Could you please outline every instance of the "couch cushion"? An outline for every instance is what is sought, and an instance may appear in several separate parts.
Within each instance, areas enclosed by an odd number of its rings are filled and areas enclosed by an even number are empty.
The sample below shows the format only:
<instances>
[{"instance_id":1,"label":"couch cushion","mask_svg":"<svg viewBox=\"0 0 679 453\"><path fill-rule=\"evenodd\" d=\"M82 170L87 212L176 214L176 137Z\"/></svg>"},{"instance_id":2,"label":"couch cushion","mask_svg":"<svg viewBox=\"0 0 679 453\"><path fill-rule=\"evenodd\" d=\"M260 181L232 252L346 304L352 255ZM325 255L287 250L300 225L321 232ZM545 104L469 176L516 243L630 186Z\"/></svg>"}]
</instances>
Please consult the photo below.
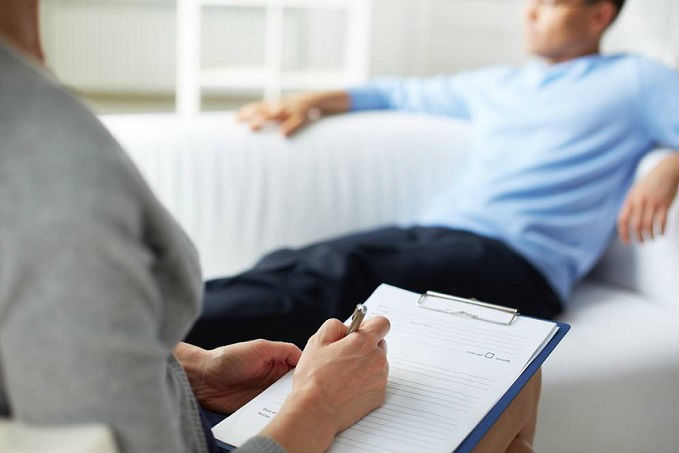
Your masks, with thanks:
<instances>
[{"instance_id":1,"label":"couch cushion","mask_svg":"<svg viewBox=\"0 0 679 453\"><path fill-rule=\"evenodd\" d=\"M668 430L667 426L679 427L679 310L669 308L660 302L627 291L596 283L585 282L576 289L571 307L562 320L571 324L572 329L544 365L544 382L536 448L552 451L679 451L679 439L675 430Z\"/></svg>"}]
</instances>

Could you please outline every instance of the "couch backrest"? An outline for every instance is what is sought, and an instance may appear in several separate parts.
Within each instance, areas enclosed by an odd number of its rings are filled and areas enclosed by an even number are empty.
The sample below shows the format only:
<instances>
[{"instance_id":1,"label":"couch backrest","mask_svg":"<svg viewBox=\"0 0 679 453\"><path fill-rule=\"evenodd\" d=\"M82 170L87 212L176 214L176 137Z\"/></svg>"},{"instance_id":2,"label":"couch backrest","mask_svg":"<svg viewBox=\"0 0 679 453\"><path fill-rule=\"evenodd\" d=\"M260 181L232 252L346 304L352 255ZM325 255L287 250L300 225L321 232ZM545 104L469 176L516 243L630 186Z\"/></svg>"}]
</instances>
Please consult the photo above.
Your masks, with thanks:
<instances>
[{"instance_id":1,"label":"couch backrest","mask_svg":"<svg viewBox=\"0 0 679 453\"><path fill-rule=\"evenodd\" d=\"M230 114L209 114L190 120L184 120L169 114L108 116L102 119L131 155L160 199L177 218L191 236L200 250L204 272L208 277L241 271L264 253L282 246L298 246L309 242L379 225L411 223L418 209L446 185L459 166L469 143L469 131L465 125L442 118L383 113L335 116L319 122L290 140L285 140L272 130L254 134L235 122Z\"/></svg>"}]
</instances>

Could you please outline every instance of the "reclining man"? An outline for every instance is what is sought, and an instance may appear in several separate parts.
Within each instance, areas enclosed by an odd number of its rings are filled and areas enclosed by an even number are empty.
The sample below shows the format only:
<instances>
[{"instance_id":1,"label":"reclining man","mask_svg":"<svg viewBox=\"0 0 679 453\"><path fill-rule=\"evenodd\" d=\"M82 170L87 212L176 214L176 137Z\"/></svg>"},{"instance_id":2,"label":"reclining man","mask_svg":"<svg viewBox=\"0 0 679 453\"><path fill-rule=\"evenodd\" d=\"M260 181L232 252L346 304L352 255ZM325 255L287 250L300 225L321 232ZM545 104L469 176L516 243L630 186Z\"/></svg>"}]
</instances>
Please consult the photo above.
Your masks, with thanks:
<instances>
[{"instance_id":1,"label":"reclining man","mask_svg":"<svg viewBox=\"0 0 679 453\"><path fill-rule=\"evenodd\" d=\"M465 168L412 228L386 228L349 235L296 250L279 250L263 258L254 268L237 276L207 282L203 315L189 335L189 340L208 347L258 336L301 343L327 316L347 317L355 303L362 301L382 282L416 291L434 290L520 308L521 313L553 318L567 302L574 284L588 272L608 245L617 224L621 240L628 242L632 234L640 241L664 230L668 208L676 194L679 177L679 154L673 152L642 180L632 186L637 164L644 154L658 145L679 149L679 82L677 72L641 56L599 54L601 38L623 7L623 0L528 0L524 13L527 50L539 58L520 67L493 67L427 79L384 78L344 91L304 94L285 98L278 103L258 102L243 107L238 116L256 130L269 121L278 122L286 137L318 115L373 109L392 109L464 118L474 123L475 139Z\"/></svg>"}]
</instances>

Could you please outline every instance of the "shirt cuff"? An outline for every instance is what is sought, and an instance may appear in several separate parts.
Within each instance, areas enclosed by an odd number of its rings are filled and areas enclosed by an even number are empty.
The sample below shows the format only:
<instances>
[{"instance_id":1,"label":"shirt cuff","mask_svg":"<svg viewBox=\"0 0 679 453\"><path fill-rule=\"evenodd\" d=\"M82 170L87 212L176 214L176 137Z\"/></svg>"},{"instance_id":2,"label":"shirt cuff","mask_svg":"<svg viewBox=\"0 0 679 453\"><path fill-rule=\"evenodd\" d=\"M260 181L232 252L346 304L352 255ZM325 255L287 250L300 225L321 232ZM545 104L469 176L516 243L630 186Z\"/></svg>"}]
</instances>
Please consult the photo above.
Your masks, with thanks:
<instances>
[{"instance_id":1,"label":"shirt cuff","mask_svg":"<svg viewBox=\"0 0 679 453\"><path fill-rule=\"evenodd\" d=\"M373 110L388 109L389 105L382 92L370 84L350 88L346 90L350 100L350 111Z\"/></svg>"}]
</instances>

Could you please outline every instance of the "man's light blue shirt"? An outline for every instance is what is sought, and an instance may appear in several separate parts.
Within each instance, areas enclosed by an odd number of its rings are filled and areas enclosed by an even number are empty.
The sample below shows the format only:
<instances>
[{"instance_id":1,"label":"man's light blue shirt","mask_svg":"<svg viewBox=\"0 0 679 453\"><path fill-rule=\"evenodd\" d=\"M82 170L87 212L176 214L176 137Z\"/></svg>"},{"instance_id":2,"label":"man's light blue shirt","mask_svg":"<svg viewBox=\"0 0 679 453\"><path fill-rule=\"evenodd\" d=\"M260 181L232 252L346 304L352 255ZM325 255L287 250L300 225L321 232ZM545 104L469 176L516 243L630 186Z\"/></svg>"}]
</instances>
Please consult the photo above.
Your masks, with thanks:
<instances>
[{"instance_id":1,"label":"man's light blue shirt","mask_svg":"<svg viewBox=\"0 0 679 453\"><path fill-rule=\"evenodd\" d=\"M459 172L447 191L423 214L418 223L467 230L503 241L539 269L563 301L567 301L574 283L589 271L608 245L614 232L617 215L635 174L636 166L645 153L657 146L679 149L679 77L677 72L661 64L639 56L621 55L592 55L553 65L535 61L520 67L493 67L428 79L408 78L383 78L349 90L353 110L390 109L446 115L472 120L474 139L464 170Z\"/></svg>"}]
</instances>

